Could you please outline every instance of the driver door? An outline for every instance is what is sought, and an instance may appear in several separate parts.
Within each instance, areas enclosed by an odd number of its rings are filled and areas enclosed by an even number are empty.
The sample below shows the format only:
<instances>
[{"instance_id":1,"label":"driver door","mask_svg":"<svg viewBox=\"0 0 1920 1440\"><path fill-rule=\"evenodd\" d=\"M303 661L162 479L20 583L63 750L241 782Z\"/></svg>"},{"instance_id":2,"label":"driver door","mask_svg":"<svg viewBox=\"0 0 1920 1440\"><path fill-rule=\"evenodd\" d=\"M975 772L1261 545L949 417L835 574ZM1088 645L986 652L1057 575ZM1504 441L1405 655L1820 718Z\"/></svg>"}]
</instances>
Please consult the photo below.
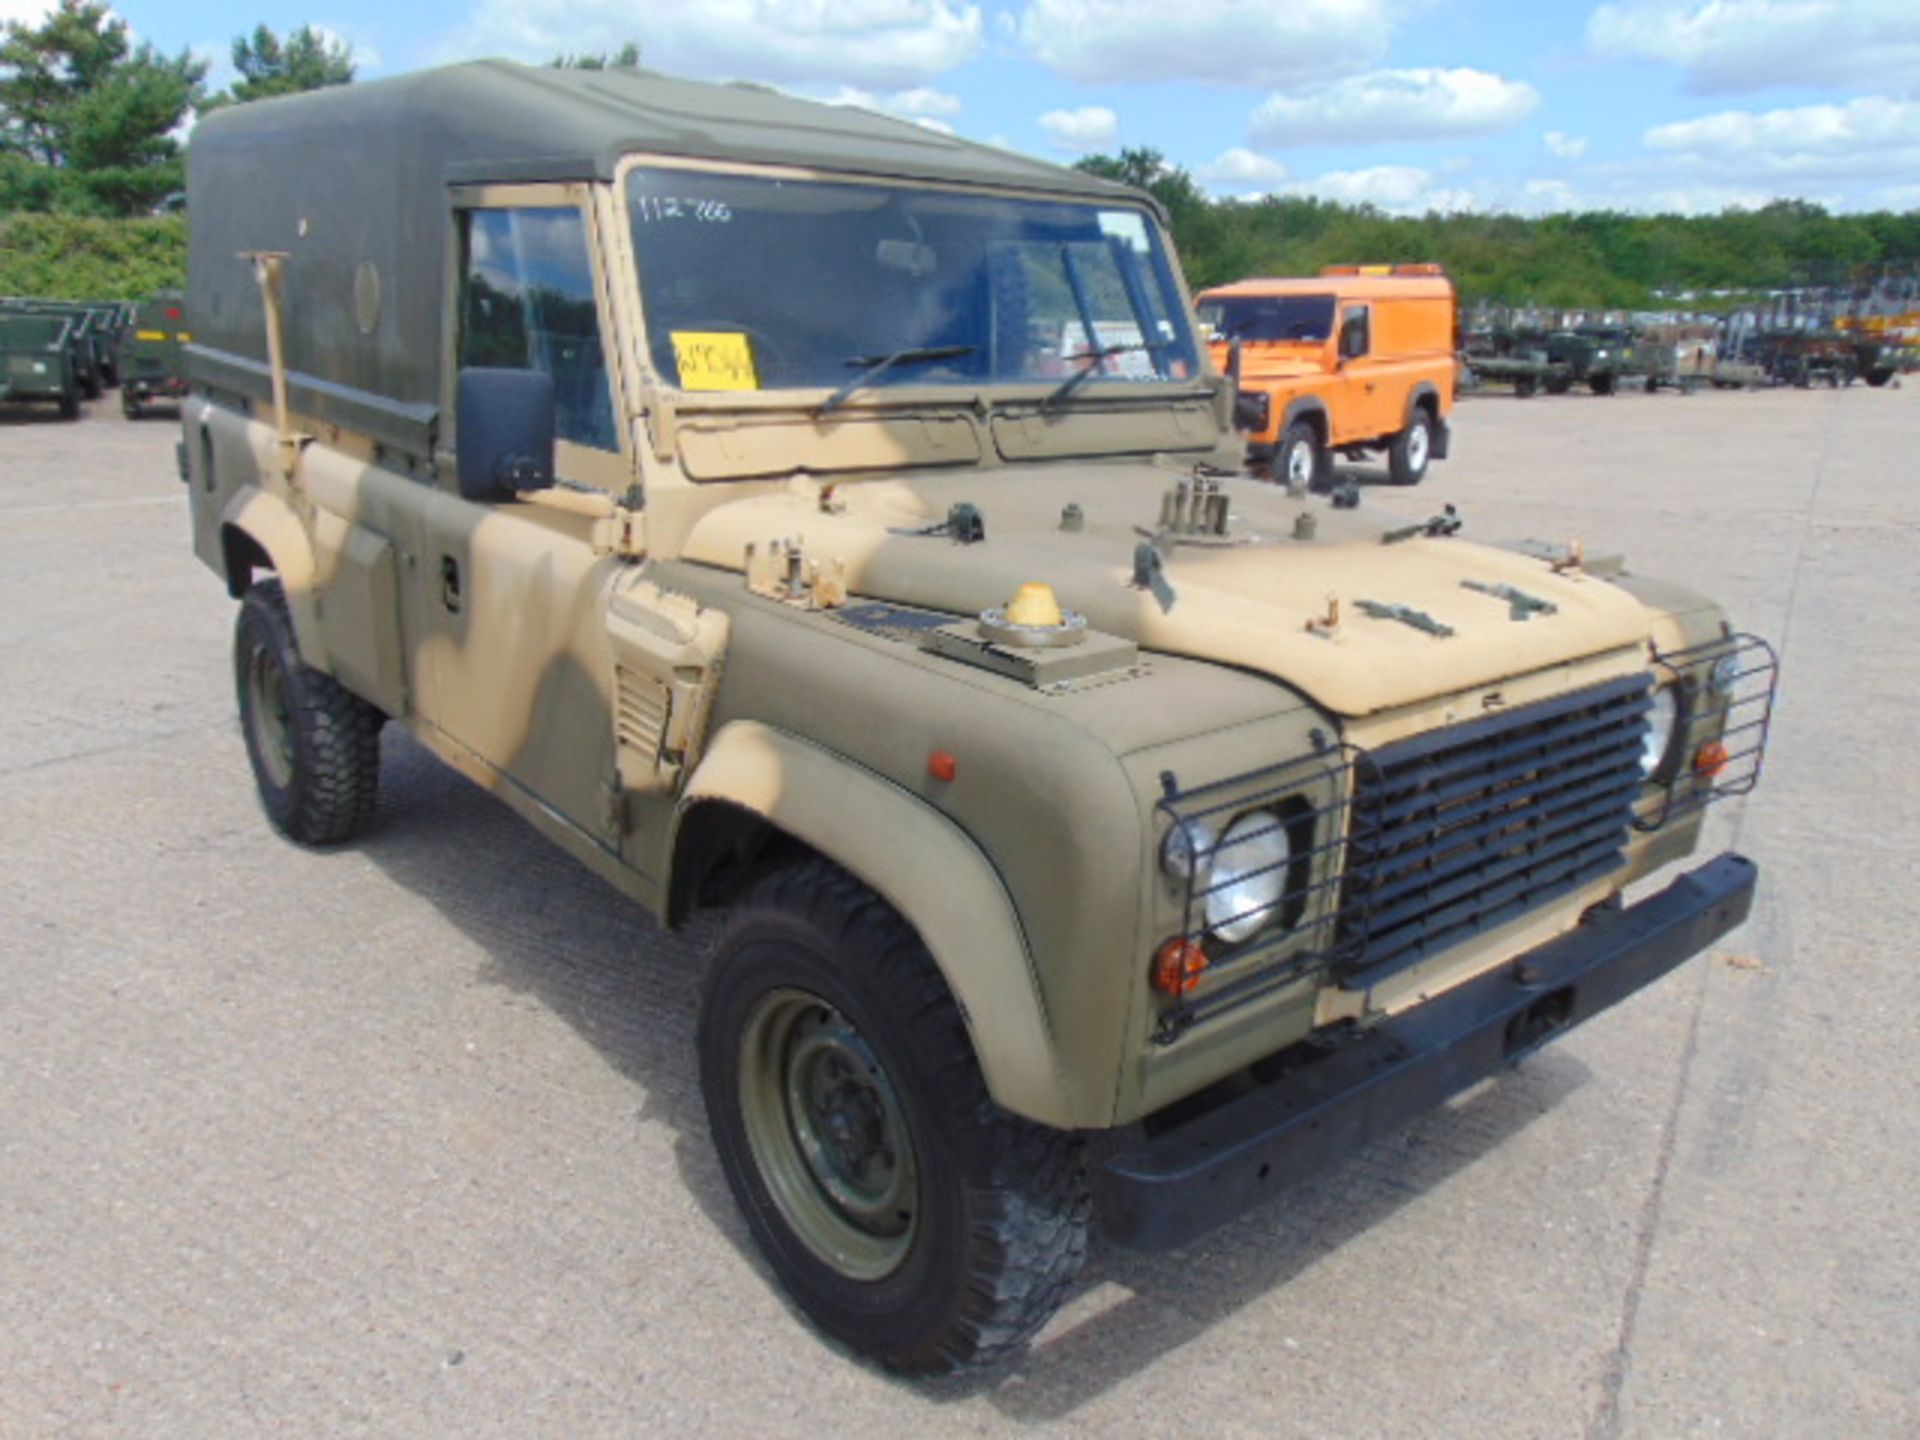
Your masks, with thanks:
<instances>
[{"instance_id":1,"label":"driver door","mask_svg":"<svg viewBox=\"0 0 1920 1440\"><path fill-rule=\"evenodd\" d=\"M459 495L448 473L428 508L418 583L423 621L414 656L417 706L427 721L500 776L610 847L619 840L607 803L614 772L606 602L614 562L594 553L590 518L531 501L475 502ZM543 370L555 380L556 473L561 482L619 493L631 482L632 460L610 360L608 299L594 235L588 186L502 186L455 193L453 317L449 327L446 410L456 432L455 379L460 368L484 366Z\"/></svg>"}]
</instances>

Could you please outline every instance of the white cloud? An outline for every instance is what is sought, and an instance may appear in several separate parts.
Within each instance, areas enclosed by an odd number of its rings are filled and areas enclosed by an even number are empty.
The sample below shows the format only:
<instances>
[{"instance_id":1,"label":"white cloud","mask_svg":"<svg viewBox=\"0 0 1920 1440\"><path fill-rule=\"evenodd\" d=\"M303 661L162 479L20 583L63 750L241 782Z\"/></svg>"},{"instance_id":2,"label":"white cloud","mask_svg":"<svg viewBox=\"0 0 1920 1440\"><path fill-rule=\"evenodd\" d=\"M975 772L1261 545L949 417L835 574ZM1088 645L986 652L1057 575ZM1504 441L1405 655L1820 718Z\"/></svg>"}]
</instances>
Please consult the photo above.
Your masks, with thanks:
<instances>
[{"instance_id":1,"label":"white cloud","mask_svg":"<svg viewBox=\"0 0 1920 1440\"><path fill-rule=\"evenodd\" d=\"M1118 134L1118 116L1106 106L1090 105L1068 110L1052 110L1041 115L1038 122L1056 148L1075 153L1084 153L1104 149L1112 144Z\"/></svg>"},{"instance_id":2,"label":"white cloud","mask_svg":"<svg viewBox=\"0 0 1920 1440\"><path fill-rule=\"evenodd\" d=\"M1333 172L1284 186L1285 192L1333 200L1348 204L1370 204L1386 212L1402 214L1449 213L1478 209L1477 198L1471 190L1438 185L1432 171L1417 167L1385 165L1358 170Z\"/></svg>"},{"instance_id":3,"label":"white cloud","mask_svg":"<svg viewBox=\"0 0 1920 1440\"><path fill-rule=\"evenodd\" d=\"M1526 182L1522 192L1526 202L1524 209L1531 212L1564 212L1579 208L1577 191L1566 181L1555 179L1534 179Z\"/></svg>"},{"instance_id":4,"label":"white cloud","mask_svg":"<svg viewBox=\"0 0 1920 1440\"><path fill-rule=\"evenodd\" d=\"M1069 79L1085 83L1141 82L1189 79L1234 86L1280 86L1348 72L1378 61L1386 52L1399 13L1408 7L1408 0L1212 0L1186 5L1160 0L1031 0L1010 27L1016 37L1040 62Z\"/></svg>"},{"instance_id":5,"label":"white cloud","mask_svg":"<svg viewBox=\"0 0 1920 1440\"><path fill-rule=\"evenodd\" d=\"M785 84L843 84L897 91L917 86L975 56L982 43L983 22L979 6L952 0L705 0L699 5L668 4L638 9L632 0L480 0L471 21L441 47L444 59L495 54L539 62L558 54L599 53L638 39L646 66L695 79L746 78Z\"/></svg>"},{"instance_id":6,"label":"white cloud","mask_svg":"<svg viewBox=\"0 0 1920 1440\"><path fill-rule=\"evenodd\" d=\"M1554 157L1562 159L1578 159L1586 153L1589 143L1586 138L1573 136L1559 131L1547 131L1543 137L1543 147Z\"/></svg>"},{"instance_id":7,"label":"white cloud","mask_svg":"<svg viewBox=\"0 0 1920 1440\"><path fill-rule=\"evenodd\" d=\"M826 103L864 109L901 118L911 119L931 129L948 134L955 133L949 119L959 114L963 104L958 97L927 86L881 94L843 84L830 94L805 96L822 100Z\"/></svg>"},{"instance_id":8,"label":"white cloud","mask_svg":"<svg viewBox=\"0 0 1920 1440\"><path fill-rule=\"evenodd\" d=\"M44 21L52 7L52 0L0 0L0 25L9 22L18 22L35 28Z\"/></svg>"},{"instance_id":9,"label":"white cloud","mask_svg":"<svg viewBox=\"0 0 1920 1440\"><path fill-rule=\"evenodd\" d=\"M1196 176L1209 190L1245 193L1250 190L1266 191L1287 180L1290 173L1285 165L1278 161L1243 147L1234 147L1223 152L1212 161L1197 167Z\"/></svg>"},{"instance_id":10,"label":"white cloud","mask_svg":"<svg viewBox=\"0 0 1920 1440\"><path fill-rule=\"evenodd\" d=\"M1536 108L1541 98L1532 85L1475 69L1421 69L1380 70L1292 93L1271 95L1253 114L1249 128L1255 144L1271 148L1307 144L1426 139L1498 131L1519 122Z\"/></svg>"},{"instance_id":11,"label":"white cloud","mask_svg":"<svg viewBox=\"0 0 1920 1440\"><path fill-rule=\"evenodd\" d=\"M310 27L325 41L348 49L357 74L363 76L381 69L383 65L383 58L378 48L368 40L331 25L314 24Z\"/></svg>"},{"instance_id":12,"label":"white cloud","mask_svg":"<svg viewBox=\"0 0 1920 1440\"><path fill-rule=\"evenodd\" d=\"M1866 95L1842 104L1807 105L1761 112L1737 110L1656 126L1644 132L1644 144L1678 163L1725 180L1817 180L1920 172L1920 102Z\"/></svg>"},{"instance_id":13,"label":"white cloud","mask_svg":"<svg viewBox=\"0 0 1920 1440\"><path fill-rule=\"evenodd\" d=\"M1622 0L1597 7L1587 26L1587 47L1601 58L1648 60L1681 65L1687 88L1695 93L1741 93L1776 87L1838 86L1854 90L1873 87L1897 89L1920 83L1920 5L1913 0Z\"/></svg>"}]
</instances>

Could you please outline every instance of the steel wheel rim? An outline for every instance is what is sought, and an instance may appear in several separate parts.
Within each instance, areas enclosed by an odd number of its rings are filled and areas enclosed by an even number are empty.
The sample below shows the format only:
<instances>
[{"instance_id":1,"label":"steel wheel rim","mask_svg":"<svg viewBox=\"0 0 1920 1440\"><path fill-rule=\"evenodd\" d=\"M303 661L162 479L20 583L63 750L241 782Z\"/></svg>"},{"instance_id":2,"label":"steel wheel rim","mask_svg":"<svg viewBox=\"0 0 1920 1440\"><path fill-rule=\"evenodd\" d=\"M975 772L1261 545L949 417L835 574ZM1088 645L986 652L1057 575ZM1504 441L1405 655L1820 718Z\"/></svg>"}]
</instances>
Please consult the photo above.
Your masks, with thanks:
<instances>
[{"instance_id":1,"label":"steel wheel rim","mask_svg":"<svg viewBox=\"0 0 1920 1440\"><path fill-rule=\"evenodd\" d=\"M292 729L288 715L284 675L263 644L250 647L247 659L246 678L250 724L257 752L272 786L284 789L291 781L294 770Z\"/></svg>"},{"instance_id":2,"label":"steel wheel rim","mask_svg":"<svg viewBox=\"0 0 1920 1440\"><path fill-rule=\"evenodd\" d=\"M1299 443L1289 449L1286 462L1286 477L1289 483L1295 485L1309 485L1313 478L1314 466L1313 447L1307 443Z\"/></svg>"},{"instance_id":3,"label":"steel wheel rim","mask_svg":"<svg viewBox=\"0 0 1920 1440\"><path fill-rule=\"evenodd\" d=\"M918 1171L911 1133L890 1076L856 1027L829 1002L801 990L783 989L763 995L755 1002L742 1035L739 1060L740 1107L749 1148L768 1192L792 1233L818 1258L850 1278L863 1281L883 1280L903 1263L917 1235L920 1203Z\"/></svg>"},{"instance_id":4,"label":"steel wheel rim","mask_svg":"<svg viewBox=\"0 0 1920 1440\"><path fill-rule=\"evenodd\" d=\"M1416 423L1410 430L1407 443L1407 459L1409 468L1416 472L1423 470L1428 458L1429 439L1426 425Z\"/></svg>"}]
</instances>

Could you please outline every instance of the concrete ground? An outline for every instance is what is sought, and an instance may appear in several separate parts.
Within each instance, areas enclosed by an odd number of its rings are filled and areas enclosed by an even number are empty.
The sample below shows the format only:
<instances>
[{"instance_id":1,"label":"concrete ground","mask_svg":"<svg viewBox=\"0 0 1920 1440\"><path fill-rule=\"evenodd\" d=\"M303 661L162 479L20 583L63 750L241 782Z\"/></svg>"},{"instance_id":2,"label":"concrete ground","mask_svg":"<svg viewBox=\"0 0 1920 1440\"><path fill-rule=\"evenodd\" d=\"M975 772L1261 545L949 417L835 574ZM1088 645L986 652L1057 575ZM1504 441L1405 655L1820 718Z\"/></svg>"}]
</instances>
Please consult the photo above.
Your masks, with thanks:
<instances>
[{"instance_id":1,"label":"concrete ground","mask_svg":"<svg viewBox=\"0 0 1920 1440\"><path fill-rule=\"evenodd\" d=\"M1716 841L1750 852L1764 869L1756 918L1727 945L1392 1141L1172 1256L1098 1249L1071 1304L1011 1369L929 1385L896 1382L823 1344L783 1303L733 1211L704 1129L691 1038L701 934L671 938L397 733L388 734L383 814L365 843L319 855L277 840L258 811L233 718L227 654L233 604L190 554L171 421L124 422L109 401L78 425L0 413L0 1437L867 1435L1066 1433L1297 1436L1912 1436L1920 1433L1920 965L1920 768L1906 752L1920 732L1920 385L1901 390L1463 400L1454 455L1416 492L1369 489L1366 501L1425 515L1453 500L1473 535L1579 539L1711 592L1784 651L1785 687L1763 788L1715 817Z\"/></svg>"}]
</instances>

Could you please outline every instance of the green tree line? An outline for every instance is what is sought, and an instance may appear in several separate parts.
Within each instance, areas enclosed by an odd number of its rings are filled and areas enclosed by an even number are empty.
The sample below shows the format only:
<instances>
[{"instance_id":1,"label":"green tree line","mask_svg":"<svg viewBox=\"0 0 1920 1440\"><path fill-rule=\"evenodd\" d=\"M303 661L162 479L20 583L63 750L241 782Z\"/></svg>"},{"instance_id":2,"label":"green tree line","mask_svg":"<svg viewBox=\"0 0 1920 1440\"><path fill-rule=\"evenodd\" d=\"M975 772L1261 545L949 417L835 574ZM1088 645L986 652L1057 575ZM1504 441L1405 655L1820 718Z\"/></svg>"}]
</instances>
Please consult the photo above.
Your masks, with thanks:
<instances>
[{"instance_id":1,"label":"green tree line","mask_svg":"<svg viewBox=\"0 0 1920 1440\"><path fill-rule=\"evenodd\" d=\"M1170 165L1154 150L1127 150L1116 156L1092 156L1078 163L1082 170L1150 190L1167 208L1188 277L1198 287L1260 275L1311 275L1327 264L1433 261L1444 265L1466 300L1493 299L1564 308L1653 308L1664 293L1749 293L1793 286L1838 284L1888 268L1910 272L1920 267L1920 211L1835 214L1804 200L1780 200L1755 210L1729 209L1715 215L1649 215L1596 211L1528 217L1472 213L1395 216L1371 207L1290 195L1250 201L1210 199L1187 171Z\"/></svg>"}]
</instances>

